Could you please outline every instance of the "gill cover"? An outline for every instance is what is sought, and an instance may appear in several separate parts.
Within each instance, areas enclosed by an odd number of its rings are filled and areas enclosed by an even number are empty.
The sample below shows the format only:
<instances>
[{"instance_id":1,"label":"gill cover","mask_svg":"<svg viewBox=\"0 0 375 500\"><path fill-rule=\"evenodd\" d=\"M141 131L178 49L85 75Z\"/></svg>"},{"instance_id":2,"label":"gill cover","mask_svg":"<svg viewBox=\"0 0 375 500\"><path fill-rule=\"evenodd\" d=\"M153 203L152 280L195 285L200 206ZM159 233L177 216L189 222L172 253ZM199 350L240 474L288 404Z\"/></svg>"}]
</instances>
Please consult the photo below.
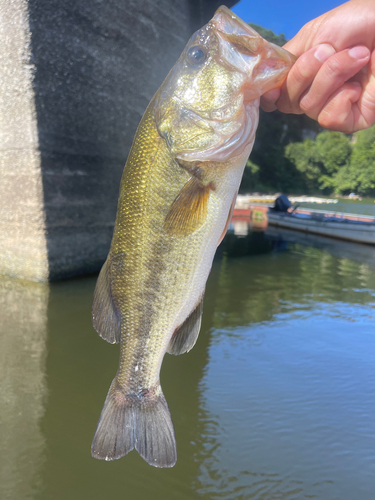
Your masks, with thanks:
<instances>
[{"instance_id":1,"label":"gill cover","mask_svg":"<svg viewBox=\"0 0 375 500\"><path fill-rule=\"evenodd\" d=\"M281 84L294 60L292 55L283 49L264 40L258 33L223 6L218 9L210 22L194 34L174 67L159 90L156 97L156 125L159 133L167 143L173 156L188 161L225 161L229 158L242 154L253 140L257 123L258 111L251 112L251 100L258 107L257 99L265 92Z\"/></svg>"}]
</instances>

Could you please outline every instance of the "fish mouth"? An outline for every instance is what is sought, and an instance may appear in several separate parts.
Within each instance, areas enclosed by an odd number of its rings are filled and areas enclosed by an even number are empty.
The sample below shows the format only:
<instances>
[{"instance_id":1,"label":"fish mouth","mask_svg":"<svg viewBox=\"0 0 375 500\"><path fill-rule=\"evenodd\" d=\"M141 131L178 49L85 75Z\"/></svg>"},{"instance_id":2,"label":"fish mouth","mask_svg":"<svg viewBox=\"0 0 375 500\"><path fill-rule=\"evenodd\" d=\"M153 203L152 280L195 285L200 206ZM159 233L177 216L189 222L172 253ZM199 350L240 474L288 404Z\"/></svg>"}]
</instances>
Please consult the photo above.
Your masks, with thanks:
<instances>
[{"instance_id":1,"label":"fish mouth","mask_svg":"<svg viewBox=\"0 0 375 500\"><path fill-rule=\"evenodd\" d=\"M259 87L253 93L253 99L268 91L282 84L289 70L298 58L284 49L264 39L250 26L232 12L226 6L221 6L216 12L210 23L219 41L221 55L221 59L233 68L245 74L252 81L246 82L253 87Z\"/></svg>"}]
</instances>

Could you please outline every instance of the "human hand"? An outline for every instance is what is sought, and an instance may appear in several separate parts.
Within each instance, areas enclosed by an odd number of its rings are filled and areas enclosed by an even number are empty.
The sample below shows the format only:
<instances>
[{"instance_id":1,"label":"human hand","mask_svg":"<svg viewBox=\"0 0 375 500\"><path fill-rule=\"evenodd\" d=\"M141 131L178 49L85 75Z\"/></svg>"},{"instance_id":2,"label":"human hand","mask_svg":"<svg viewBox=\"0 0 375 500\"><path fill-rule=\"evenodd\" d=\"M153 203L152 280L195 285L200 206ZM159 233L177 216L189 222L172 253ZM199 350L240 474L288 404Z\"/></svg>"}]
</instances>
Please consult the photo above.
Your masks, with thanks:
<instances>
[{"instance_id":1,"label":"human hand","mask_svg":"<svg viewBox=\"0 0 375 500\"><path fill-rule=\"evenodd\" d=\"M305 114L319 122L323 127L348 133L369 127L375 122L375 0L352 0L305 24L306 25L283 47L299 57L289 73L281 89L275 89L262 96L261 105L266 112L276 109L286 113Z\"/></svg>"}]
</instances>

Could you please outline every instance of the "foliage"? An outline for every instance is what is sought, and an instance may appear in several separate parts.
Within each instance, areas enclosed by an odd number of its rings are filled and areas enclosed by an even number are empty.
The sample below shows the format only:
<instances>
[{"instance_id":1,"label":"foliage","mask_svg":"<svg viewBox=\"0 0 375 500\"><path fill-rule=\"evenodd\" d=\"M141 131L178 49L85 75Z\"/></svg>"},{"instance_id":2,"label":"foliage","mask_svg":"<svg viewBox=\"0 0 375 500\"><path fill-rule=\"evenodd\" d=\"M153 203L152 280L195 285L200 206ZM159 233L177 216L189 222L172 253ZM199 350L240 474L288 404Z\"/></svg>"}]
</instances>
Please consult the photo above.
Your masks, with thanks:
<instances>
[{"instance_id":1,"label":"foliage","mask_svg":"<svg viewBox=\"0 0 375 500\"><path fill-rule=\"evenodd\" d=\"M285 154L300 172L302 173L308 188L312 190L340 191L340 186L338 181L342 182L342 179L336 177L341 168L348 168L352 149L349 137L341 133L328 131L326 130L317 135L315 141L308 139L302 142L291 143L285 147Z\"/></svg>"},{"instance_id":2,"label":"foliage","mask_svg":"<svg viewBox=\"0 0 375 500\"><path fill-rule=\"evenodd\" d=\"M315 141L307 140L301 142L288 144L285 149L285 155L302 174L310 189L346 194L353 192L365 195L375 194L375 126L366 130L360 131L350 136L338 132L324 131L317 135Z\"/></svg>"},{"instance_id":3,"label":"foliage","mask_svg":"<svg viewBox=\"0 0 375 500\"><path fill-rule=\"evenodd\" d=\"M259 25L253 23L249 23L251 27L257 31L261 36L270 42L276 44L280 46L283 46L287 41L284 34L276 35L272 30L268 30Z\"/></svg>"},{"instance_id":4,"label":"foliage","mask_svg":"<svg viewBox=\"0 0 375 500\"><path fill-rule=\"evenodd\" d=\"M359 192L366 194L370 194L375 192L375 126L368 129L355 133L355 142L353 148L353 153L351 158L350 175L357 183L356 188Z\"/></svg>"},{"instance_id":5,"label":"foliage","mask_svg":"<svg viewBox=\"0 0 375 500\"><path fill-rule=\"evenodd\" d=\"M314 141L307 139L303 142L290 143L285 149L286 156L295 166L298 171L302 173L306 184L309 189L313 189L318 187L318 180L322 174L323 166L322 159L318 152Z\"/></svg>"},{"instance_id":6,"label":"foliage","mask_svg":"<svg viewBox=\"0 0 375 500\"><path fill-rule=\"evenodd\" d=\"M263 191L303 191L309 188L303 178L303 174L297 169L295 165L284 153L285 147L290 143L302 142L304 133L310 134L314 137L320 128L318 124L304 115L291 115L283 114L278 111L267 113L260 110L260 117L254 147L250 157L250 163L247 164L240 190L244 192L252 190ZM258 170L251 169L249 164L257 166Z\"/></svg>"}]
</instances>

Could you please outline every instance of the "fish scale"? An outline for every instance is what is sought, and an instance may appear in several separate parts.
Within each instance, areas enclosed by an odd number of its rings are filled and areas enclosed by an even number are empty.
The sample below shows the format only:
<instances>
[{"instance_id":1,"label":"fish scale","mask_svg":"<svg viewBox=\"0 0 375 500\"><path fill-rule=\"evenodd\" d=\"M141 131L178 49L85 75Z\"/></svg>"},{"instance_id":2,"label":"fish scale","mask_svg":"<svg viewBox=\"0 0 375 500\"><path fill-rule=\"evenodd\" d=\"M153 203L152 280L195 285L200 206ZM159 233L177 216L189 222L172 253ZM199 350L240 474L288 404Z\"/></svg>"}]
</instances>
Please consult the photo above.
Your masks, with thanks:
<instances>
[{"instance_id":1,"label":"fish scale","mask_svg":"<svg viewBox=\"0 0 375 500\"><path fill-rule=\"evenodd\" d=\"M197 235L193 235L189 242L163 234L162 229L169 207L190 177L171 156L163 140L158 137L152 103L142 122L121 183L121 193L127 193L126 198L118 200L120 209L115 228L111 257L118 255L132 255L125 260L126 269L119 273L113 283L112 292L115 303L124 318L122 327L124 332L120 356L120 368L117 378L121 386L130 392L140 392L143 388L157 386L161 361L162 345L167 343L164 333L169 330L171 322L176 322L179 317L178 313L185 298L187 283L192 280L192 274L199 252L183 252L187 243L194 249L198 245ZM134 366L139 366L135 377ZM138 276L136 280L130 279L134 275ZM129 388L127 384L131 378L132 382ZM144 348L147 344L146 354Z\"/></svg>"},{"instance_id":2,"label":"fish scale","mask_svg":"<svg viewBox=\"0 0 375 500\"><path fill-rule=\"evenodd\" d=\"M176 440L170 413L160 385L159 375L164 353L181 354L193 348L198 337L203 309L204 290L216 249L227 228L245 164L253 145L258 119L259 96L263 92L281 84L294 59L285 51L267 42L226 8L220 7L210 22L192 37L181 56L151 101L139 125L121 180L117 217L109 255L100 273L94 294L93 323L100 336L111 343L120 342L120 361L118 370L107 395L92 443L92 455L96 458L110 460L120 458L135 448L149 464L158 467L172 467L176 461ZM253 69L268 60L267 77ZM245 95L252 95L252 100L246 100ZM257 47L255 54L248 47Z\"/></svg>"}]
</instances>

